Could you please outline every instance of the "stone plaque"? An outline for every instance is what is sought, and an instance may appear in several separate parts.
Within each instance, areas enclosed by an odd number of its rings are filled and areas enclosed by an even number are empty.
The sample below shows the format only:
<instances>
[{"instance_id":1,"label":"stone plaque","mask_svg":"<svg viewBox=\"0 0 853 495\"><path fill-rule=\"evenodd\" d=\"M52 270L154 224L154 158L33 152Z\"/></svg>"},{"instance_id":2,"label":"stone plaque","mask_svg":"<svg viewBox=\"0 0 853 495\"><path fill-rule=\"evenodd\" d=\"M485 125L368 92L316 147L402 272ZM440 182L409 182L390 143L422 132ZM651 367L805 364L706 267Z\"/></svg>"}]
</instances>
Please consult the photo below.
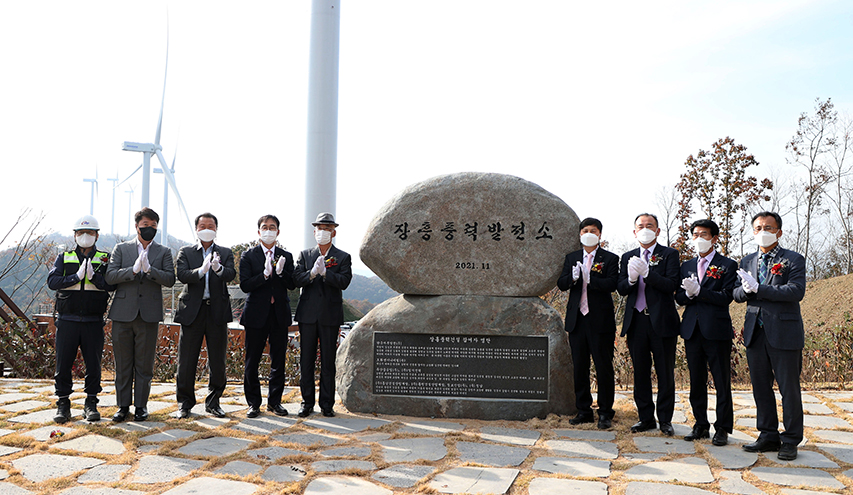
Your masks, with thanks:
<instances>
[{"instance_id":1,"label":"stone plaque","mask_svg":"<svg viewBox=\"0 0 853 495\"><path fill-rule=\"evenodd\" d=\"M548 359L549 341L547 336L530 336L423 334L375 332L374 340L373 393L379 395L521 399L548 401Z\"/></svg>"}]
</instances>

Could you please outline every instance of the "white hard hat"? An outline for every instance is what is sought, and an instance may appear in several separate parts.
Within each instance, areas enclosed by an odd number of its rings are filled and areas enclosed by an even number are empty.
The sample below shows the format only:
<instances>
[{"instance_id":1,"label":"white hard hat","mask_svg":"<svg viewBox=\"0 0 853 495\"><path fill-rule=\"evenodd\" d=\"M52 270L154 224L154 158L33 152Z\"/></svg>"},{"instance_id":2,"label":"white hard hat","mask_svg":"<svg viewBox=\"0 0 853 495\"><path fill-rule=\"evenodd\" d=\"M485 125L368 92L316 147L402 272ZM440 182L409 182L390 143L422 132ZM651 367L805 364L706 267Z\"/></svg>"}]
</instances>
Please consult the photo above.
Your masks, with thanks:
<instances>
[{"instance_id":1,"label":"white hard hat","mask_svg":"<svg viewBox=\"0 0 853 495\"><path fill-rule=\"evenodd\" d=\"M85 230L92 230L99 231L99 224L96 218L90 215L84 215L75 221L72 231Z\"/></svg>"}]
</instances>

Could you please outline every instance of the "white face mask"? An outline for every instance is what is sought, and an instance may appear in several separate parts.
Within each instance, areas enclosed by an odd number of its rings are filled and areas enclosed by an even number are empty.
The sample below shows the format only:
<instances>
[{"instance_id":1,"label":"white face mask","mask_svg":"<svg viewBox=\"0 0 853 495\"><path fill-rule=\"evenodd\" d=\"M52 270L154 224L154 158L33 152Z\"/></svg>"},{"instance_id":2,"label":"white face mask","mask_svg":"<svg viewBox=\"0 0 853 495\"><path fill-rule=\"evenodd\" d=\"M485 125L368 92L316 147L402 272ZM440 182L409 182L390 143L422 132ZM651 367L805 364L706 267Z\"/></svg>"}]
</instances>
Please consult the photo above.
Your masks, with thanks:
<instances>
[{"instance_id":1,"label":"white face mask","mask_svg":"<svg viewBox=\"0 0 853 495\"><path fill-rule=\"evenodd\" d=\"M89 248L93 246L95 242L96 238L95 236L88 234L78 234L75 239L78 246L84 248Z\"/></svg>"},{"instance_id":2,"label":"white face mask","mask_svg":"<svg viewBox=\"0 0 853 495\"><path fill-rule=\"evenodd\" d=\"M260 240L265 244L269 245L274 243L277 237L278 231L264 230L266 231L261 231L260 236Z\"/></svg>"},{"instance_id":3,"label":"white face mask","mask_svg":"<svg viewBox=\"0 0 853 495\"><path fill-rule=\"evenodd\" d=\"M598 236L592 233L588 232L580 235L580 241L582 245L589 247L597 246L600 240Z\"/></svg>"},{"instance_id":4,"label":"white face mask","mask_svg":"<svg viewBox=\"0 0 853 495\"><path fill-rule=\"evenodd\" d=\"M648 244L655 240L658 235L651 229L644 228L635 233L638 241L642 244Z\"/></svg>"},{"instance_id":5,"label":"white face mask","mask_svg":"<svg viewBox=\"0 0 853 495\"><path fill-rule=\"evenodd\" d=\"M693 239L693 243L696 250L698 254L706 253L710 251L713 246L713 242L709 240L700 237L696 237L698 238Z\"/></svg>"},{"instance_id":6,"label":"white face mask","mask_svg":"<svg viewBox=\"0 0 853 495\"><path fill-rule=\"evenodd\" d=\"M216 231L209 229L203 229L205 230L198 231L197 234L198 239L203 242L210 242L214 240L216 236Z\"/></svg>"},{"instance_id":7,"label":"white face mask","mask_svg":"<svg viewBox=\"0 0 853 495\"><path fill-rule=\"evenodd\" d=\"M319 245L323 245L331 243L331 232L329 231L316 229L314 233L315 239Z\"/></svg>"},{"instance_id":8,"label":"white face mask","mask_svg":"<svg viewBox=\"0 0 853 495\"><path fill-rule=\"evenodd\" d=\"M776 234L766 231L762 231L754 236L756 244L762 247L766 248L771 246L777 242L777 238Z\"/></svg>"}]
</instances>

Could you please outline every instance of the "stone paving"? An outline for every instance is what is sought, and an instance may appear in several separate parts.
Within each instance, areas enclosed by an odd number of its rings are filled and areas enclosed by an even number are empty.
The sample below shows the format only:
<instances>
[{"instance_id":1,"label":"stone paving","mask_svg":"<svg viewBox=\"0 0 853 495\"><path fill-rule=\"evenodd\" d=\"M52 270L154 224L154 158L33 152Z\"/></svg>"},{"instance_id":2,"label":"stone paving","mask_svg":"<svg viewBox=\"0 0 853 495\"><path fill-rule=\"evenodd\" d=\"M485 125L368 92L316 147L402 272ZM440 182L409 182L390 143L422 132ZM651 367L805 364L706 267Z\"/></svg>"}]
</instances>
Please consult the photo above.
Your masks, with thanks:
<instances>
[{"instance_id":1,"label":"stone paving","mask_svg":"<svg viewBox=\"0 0 853 495\"><path fill-rule=\"evenodd\" d=\"M101 494L105 495L223 493L230 495L284 493L298 494L491 493L514 495L700 495L705 494L784 495L853 494L853 391L810 391L804 395L806 437L795 461L779 461L774 453L758 454L744 452L739 446L756 438L754 402L749 392L735 392L736 428L727 447L715 447L707 440L691 443L680 439L692 427L692 416L685 391L677 396L675 437L663 437L658 430L632 435L628 429L637 418L629 392L618 395L614 427L604 432L591 425L572 427L565 416L525 421L479 421L467 419L437 419L349 414L338 404L336 418L297 418L299 390L287 389L285 406L292 414L281 418L265 412L258 418L246 419L240 387L229 386L222 401L229 417L213 418L196 408L190 418L182 420L171 417L176 410L173 385L156 383L152 390L151 421L115 424L108 420L115 409L110 386L99 399L104 421L89 423L78 417L65 425L53 424L54 405L53 388L48 381L0 379L0 495L35 494ZM206 391L201 383L197 394L202 398ZM82 404L77 393L72 402Z\"/></svg>"}]
</instances>

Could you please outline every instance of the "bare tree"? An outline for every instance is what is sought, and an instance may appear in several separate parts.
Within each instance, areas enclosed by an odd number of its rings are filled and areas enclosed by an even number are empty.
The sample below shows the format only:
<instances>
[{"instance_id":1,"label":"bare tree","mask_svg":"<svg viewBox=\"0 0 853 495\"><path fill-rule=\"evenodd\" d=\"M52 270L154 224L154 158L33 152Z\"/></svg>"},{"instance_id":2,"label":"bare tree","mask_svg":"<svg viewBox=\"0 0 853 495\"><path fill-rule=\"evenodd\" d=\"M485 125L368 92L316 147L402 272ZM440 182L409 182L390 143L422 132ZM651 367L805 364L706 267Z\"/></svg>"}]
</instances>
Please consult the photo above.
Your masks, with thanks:
<instances>
[{"instance_id":1,"label":"bare tree","mask_svg":"<svg viewBox=\"0 0 853 495\"><path fill-rule=\"evenodd\" d=\"M662 221L662 225L660 225L666 236L666 245L671 246L674 240L673 237L677 233L678 219L678 209L679 193L675 186L662 186L657 192L655 198L655 204L660 213L659 217Z\"/></svg>"},{"instance_id":2,"label":"bare tree","mask_svg":"<svg viewBox=\"0 0 853 495\"><path fill-rule=\"evenodd\" d=\"M43 212L35 213L29 207L20 212L10 228L0 240L0 245L5 245L7 241L14 239L12 247L0 253L0 285L25 313L47 299L46 275L56 253L56 246L47 240L45 234L39 230L45 217Z\"/></svg>"},{"instance_id":3,"label":"bare tree","mask_svg":"<svg viewBox=\"0 0 853 495\"><path fill-rule=\"evenodd\" d=\"M837 118L832 130L835 145L829 152L828 169L831 180L826 190L826 195L830 202L840 230L836 247L839 252L838 261L840 274L849 274L853 269L853 163L849 155L853 152L853 121L848 117Z\"/></svg>"}]
</instances>

